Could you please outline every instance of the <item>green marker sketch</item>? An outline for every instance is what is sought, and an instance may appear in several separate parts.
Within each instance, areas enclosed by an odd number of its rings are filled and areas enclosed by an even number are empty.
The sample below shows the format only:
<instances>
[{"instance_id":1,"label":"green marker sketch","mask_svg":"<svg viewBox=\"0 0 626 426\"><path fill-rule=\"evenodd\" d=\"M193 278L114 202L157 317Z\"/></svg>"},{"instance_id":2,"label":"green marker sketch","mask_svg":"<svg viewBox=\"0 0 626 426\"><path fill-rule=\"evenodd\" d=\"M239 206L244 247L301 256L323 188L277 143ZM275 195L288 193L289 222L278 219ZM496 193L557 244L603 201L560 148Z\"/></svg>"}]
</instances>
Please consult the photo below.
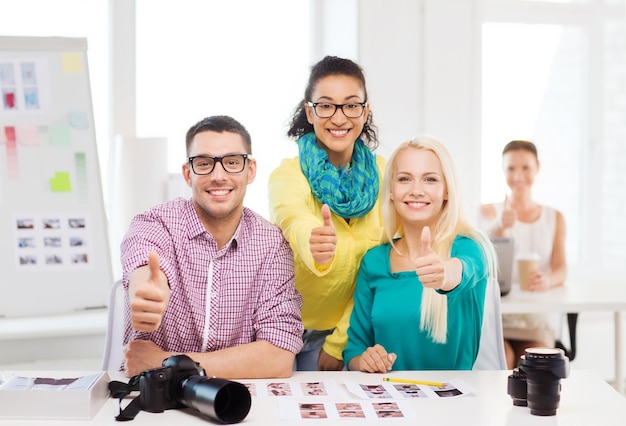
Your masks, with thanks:
<instances>
[{"instance_id":1,"label":"green marker sketch","mask_svg":"<svg viewBox=\"0 0 626 426\"><path fill-rule=\"evenodd\" d=\"M88 201L88 184L87 175L86 154L83 152L76 152L75 155L75 160L76 182L78 196L81 201Z\"/></svg>"},{"instance_id":2,"label":"green marker sketch","mask_svg":"<svg viewBox=\"0 0 626 426\"><path fill-rule=\"evenodd\" d=\"M69 146L71 141L70 136L70 127L67 125L58 125L50 127L50 133L51 145L56 146Z\"/></svg>"},{"instance_id":3,"label":"green marker sketch","mask_svg":"<svg viewBox=\"0 0 626 426\"><path fill-rule=\"evenodd\" d=\"M55 172L54 177L50 179L50 185L52 192L71 192L70 174L67 172Z\"/></svg>"}]
</instances>

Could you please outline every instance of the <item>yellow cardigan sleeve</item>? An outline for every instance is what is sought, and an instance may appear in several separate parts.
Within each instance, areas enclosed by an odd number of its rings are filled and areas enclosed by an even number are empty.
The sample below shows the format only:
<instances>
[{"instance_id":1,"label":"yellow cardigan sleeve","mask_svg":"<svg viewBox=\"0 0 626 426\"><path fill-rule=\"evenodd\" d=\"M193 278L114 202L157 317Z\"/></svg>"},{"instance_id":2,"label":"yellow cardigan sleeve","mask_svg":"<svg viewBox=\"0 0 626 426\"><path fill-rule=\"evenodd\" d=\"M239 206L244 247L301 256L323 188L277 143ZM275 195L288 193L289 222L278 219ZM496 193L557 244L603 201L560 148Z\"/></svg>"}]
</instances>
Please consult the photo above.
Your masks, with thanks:
<instances>
[{"instance_id":1,"label":"yellow cardigan sleeve","mask_svg":"<svg viewBox=\"0 0 626 426\"><path fill-rule=\"evenodd\" d=\"M324 225L320 214L315 213L321 211L321 205L312 194L308 182L301 171L298 158L283 160L280 166L271 173L268 185L269 209L270 221L279 227L290 244L295 256L313 273L318 276L324 276L332 266L332 262L321 266L315 262L310 250L309 240L312 229Z\"/></svg>"}]
</instances>

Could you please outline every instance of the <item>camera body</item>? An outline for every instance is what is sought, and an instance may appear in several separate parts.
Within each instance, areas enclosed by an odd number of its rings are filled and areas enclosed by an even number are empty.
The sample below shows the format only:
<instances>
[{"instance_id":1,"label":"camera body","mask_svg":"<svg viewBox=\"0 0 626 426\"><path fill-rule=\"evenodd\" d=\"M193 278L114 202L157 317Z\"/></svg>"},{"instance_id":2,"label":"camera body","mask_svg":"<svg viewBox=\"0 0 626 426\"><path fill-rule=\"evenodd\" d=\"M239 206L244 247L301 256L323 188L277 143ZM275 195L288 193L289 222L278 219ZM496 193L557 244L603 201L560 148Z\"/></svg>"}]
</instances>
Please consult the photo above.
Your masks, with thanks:
<instances>
[{"instance_id":1,"label":"camera body","mask_svg":"<svg viewBox=\"0 0 626 426\"><path fill-rule=\"evenodd\" d=\"M569 373L569 360L561 349L553 348L528 348L520 359L519 365L508 378L507 388L508 394L512 397L514 406L529 406L532 415L548 416L555 415L560 401L560 379L568 377Z\"/></svg>"},{"instance_id":2,"label":"camera body","mask_svg":"<svg viewBox=\"0 0 626 426\"><path fill-rule=\"evenodd\" d=\"M237 423L243 420L249 412L251 405L251 396L247 387L240 383L218 378L207 378L204 370L201 366L186 355L173 355L163 361L162 367L143 371L139 377L140 405L142 410L157 413L168 409L185 408L193 408L202 414L222 423Z\"/></svg>"},{"instance_id":3,"label":"camera body","mask_svg":"<svg viewBox=\"0 0 626 426\"><path fill-rule=\"evenodd\" d=\"M184 355L174 355L163 361L162 367L144 371L140 376L139 382L140 392L140 407L145 411L158 413L168 409L182 408L186 406L181 403L184 381L190 377L195 375L206 376L204 369L190 358Z\"/></svg>"}]
</instances>

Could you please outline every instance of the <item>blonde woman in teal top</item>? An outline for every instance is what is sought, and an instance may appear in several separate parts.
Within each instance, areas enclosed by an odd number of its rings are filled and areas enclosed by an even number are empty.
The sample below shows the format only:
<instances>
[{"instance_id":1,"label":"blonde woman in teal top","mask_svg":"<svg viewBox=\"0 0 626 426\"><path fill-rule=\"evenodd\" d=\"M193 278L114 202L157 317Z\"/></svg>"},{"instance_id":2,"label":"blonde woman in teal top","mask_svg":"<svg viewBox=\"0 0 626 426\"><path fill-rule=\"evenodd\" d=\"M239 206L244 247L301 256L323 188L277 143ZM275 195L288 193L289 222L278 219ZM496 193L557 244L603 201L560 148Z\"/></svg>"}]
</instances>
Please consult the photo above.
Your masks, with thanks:
<instances>
[{"instance_id":1,"label":"blonde woman in teal top","mask_svg":"<svg viewBox=\"0 0 626 426\"><path fill-rule=\"evenodd\" d=\"M369 372L386 372L390 370L434 370L471 369L478 353L484 308L485 292L488 280L496 278L495 255L489 239L462 215L458 181L450 155L440 142L430 137L422 136L399 146L388 161L383 184L382 203L384 227L389 242L369 250L363 258L357 278L347 344L343 356L350 370Z\"/></svg>"}]
</instances>

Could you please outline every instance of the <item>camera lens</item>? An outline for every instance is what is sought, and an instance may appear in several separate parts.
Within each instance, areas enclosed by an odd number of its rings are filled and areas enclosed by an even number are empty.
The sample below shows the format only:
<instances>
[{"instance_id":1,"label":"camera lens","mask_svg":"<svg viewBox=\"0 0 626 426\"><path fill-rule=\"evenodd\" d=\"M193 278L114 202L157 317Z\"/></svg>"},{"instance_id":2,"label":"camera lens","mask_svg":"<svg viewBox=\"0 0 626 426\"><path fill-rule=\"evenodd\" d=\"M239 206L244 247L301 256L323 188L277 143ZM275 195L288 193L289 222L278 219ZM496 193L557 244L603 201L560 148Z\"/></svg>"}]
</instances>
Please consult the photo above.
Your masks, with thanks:
<instances>
[{"instance_id":1,"label":"camera lens","mask_svg":"<svg viewBox=\"0 0 626 426\"><path fill-rule=\"evenodd\" d=\"M554 348L530 348L525 350L525 355L520 358L519 369L526 375L527 391L527 400L532 415L548 416L555 415L560 401L560 378L566 378L569 374L569 361L562 350Z\"/></svg>"},{"instance_id":2,"label":"camera lens","mask_svg":"<svg viewBox=\"0 0 626 426\"><path fill-rule=\"evenodd\" d=\"M522 372L518 371L520 370L516 368L512 372L512 374L508 377L507 390L508 393L511 397L515 406L527 406L527 390L526 375Z\"/></svg>"},{"instance_id":3,"label":"camera lens","mask_svg":"<svg viewBox=\"0 0 626 426\"><path fill-rule=\"evenodd\" d=\"M241 422L247 415L251 406L251 397L248 388L244 385L240 383L219 378L208 378L205 376L194 375L185 380L183 384L183 402L186 406L191 407L208 416L215 420L228 424Z\"/></svg>"}]
</instances>

